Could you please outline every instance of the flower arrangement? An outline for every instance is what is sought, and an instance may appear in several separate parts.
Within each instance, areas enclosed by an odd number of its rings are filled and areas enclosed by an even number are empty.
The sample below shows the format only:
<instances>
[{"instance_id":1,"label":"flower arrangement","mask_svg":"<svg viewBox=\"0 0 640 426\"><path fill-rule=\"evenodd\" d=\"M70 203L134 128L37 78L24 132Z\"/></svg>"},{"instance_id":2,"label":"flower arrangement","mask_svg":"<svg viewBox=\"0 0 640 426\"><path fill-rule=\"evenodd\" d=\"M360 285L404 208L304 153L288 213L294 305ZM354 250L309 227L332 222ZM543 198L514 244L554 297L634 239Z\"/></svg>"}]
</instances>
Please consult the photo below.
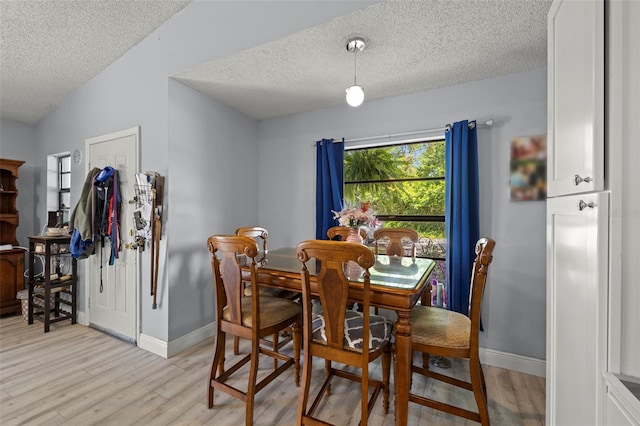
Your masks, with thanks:
<instances>
[{"instance_id":1,"label":"flower arrangement","mask_svg":"<svg viewBox=\"0 0 640 426\"><path fill-rule=\"evenodd\" d=\"M340 212L332 211L334 214L334 219L338 219L340 226L346 226L357 229L362 226L376 227L377 223L377 220L374 213L371 209L370 202L360 203L357 207L346 205Z\"/></svg>"}]
</instances>

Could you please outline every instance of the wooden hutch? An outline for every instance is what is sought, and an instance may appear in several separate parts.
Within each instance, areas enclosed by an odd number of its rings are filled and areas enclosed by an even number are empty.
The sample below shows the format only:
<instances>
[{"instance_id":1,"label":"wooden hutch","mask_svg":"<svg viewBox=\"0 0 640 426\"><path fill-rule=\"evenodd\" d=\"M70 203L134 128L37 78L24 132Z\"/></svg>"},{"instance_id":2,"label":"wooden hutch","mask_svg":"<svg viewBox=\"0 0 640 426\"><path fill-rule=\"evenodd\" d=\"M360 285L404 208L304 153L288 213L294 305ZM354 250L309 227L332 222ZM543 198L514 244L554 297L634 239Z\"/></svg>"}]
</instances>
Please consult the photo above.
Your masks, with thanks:
<instances>
[{"instance_id":1,"label":"wooden hutch","mask_svg":"<svg viewBox=\"0 0 640 426\"><path fill-rule=\"evenodd\" d=\"M3 248L0 252L0 315L21 312L21 302L17 298L17 292L24 288L24 250L16 248L7 248L8 245L15 246L19 245L16 235L16 230L19 224L19 213L16 206L18 191L16 184L19 174L19 168L25 161L5 159L0 159L0 244Z\"/></svg>"}]
</instances>

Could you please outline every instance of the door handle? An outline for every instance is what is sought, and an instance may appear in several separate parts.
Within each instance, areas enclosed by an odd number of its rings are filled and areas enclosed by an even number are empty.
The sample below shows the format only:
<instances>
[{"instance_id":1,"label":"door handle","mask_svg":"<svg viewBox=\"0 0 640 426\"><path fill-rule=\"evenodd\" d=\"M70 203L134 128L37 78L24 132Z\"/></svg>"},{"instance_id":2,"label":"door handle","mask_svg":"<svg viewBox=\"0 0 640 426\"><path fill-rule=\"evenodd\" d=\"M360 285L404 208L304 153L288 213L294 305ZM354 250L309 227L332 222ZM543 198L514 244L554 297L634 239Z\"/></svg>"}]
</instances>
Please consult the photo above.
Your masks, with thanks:
<instances>
[{"instance_id":1,"label":"door handle","mask_svg":"<svg viewBox=\"0 0 640 426\"><path fill-rule=\"evenodd\" d=\"M588 207L589 208L594 208L596 204L593 202L586 203L585 201L581 200L578 203L578 209L581 211Z\"/></svg>"},{"instance_id":2,"label":"door handle","mask_svg":"<svg viewBox=\"0 0 640 426\"><path fill-rule=\"evenodd\" d=\"M581 183L583 182L588 183L592 181L593 180L592 178L588 176L584 178L583 179L580 175L576 174L574 177L574 182L575 186L577 186Z\"/></svg>"}]
</instances>

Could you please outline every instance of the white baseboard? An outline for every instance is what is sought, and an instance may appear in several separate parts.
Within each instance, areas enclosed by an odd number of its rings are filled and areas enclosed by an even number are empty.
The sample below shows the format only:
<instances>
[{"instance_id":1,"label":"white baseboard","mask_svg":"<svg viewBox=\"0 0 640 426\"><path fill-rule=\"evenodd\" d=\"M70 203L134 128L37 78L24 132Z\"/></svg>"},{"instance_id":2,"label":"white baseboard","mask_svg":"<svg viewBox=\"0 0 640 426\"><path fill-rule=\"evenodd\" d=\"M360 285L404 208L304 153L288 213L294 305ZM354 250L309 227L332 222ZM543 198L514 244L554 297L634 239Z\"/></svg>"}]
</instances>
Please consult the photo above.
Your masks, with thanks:
<instances>
[{"instance_id":1,"label":"white baseboard","mask_svg":"<svg viewBox=\"0 0 640 426\"><path fill-rule=\"evenodd\" d=\"M603 375L607 390L606 395L605 412L611 412L612 419L617 412L617 416L624 417L628 422L623 424L631 424L636 425L640 424L640 400L620 379L626 380L634 384L639 383L638 378L614 374L606 371Z\"/></svg>"},{"instance_id":2,"label":"white baseboard","mask_svg":"<svg viewBox=\"0 0 640 426\"><path fill-rule=\"evenodd\" d=\"M159 339L141 333L137 345L141 348L162 357L166 359L201 342L202 341L215 335L215 321L196 330L167 343ZM481 362L485 364L516 371L541 377L546 377L546 360L523 356L490 349L480 348L480 354ZM78 311L77 322L87 326L85 312Z\"/></svg>"},{"instance_id":3,"label":"white baseboard","mask_svg":"<svg viewBox=\"0 0 640 426\"><path fill-rule=\"evenodd\" d=\"M215 321L196 330L167 343L160 339L141 333L140 334L137 346L145 350L167 359L182 351L191 347L210 337L215 336ZM77 323L85 326L89 326L85 311L77 311Z\"/></svg>"},{"instance_id":4,"label":"white baseboard","mask_svg":"<svg viewBox=\"0 0 640 426\"><path fill-rule=\"evenodd\" d=\"M157 338L140 333L139 338L137 342L137 346L147 351L166 359L168 358L168 346L166 342Z\"/></svg>"},{"instance_id":5,"label":"white baseboard","mask_svg":"<svg viewBox=\"0 0 640 426\"><path fill-rule=\"evenodd\" d=\"M169 342L168 351L168 357L171 357L178 353L195 345L215 335L216 327L216 322L211 323Z\"/></svg>"},{"instance_id":6,"label":"white baseboard","mask_svg":"<svg viewBox=\"0 0 640 426\"><path fill-rule=\"evenodd\" d=\"M499 367L541 377L546 377L546 360L529 357L488 349L480 348L480 359L483 364Z\"/></svg>"},{"instance_id":7,"label":"white baseboard","mask_svg":"<svg viewBox=\"0 0 640 426\"><path fill-rule=\"evenodd\" d=\"M215 335L215 322L200 328L169 342L164 341L141 333L137 344L140 348L167 359L182 351L191 347Z\"/></svg>"}]
</instances>

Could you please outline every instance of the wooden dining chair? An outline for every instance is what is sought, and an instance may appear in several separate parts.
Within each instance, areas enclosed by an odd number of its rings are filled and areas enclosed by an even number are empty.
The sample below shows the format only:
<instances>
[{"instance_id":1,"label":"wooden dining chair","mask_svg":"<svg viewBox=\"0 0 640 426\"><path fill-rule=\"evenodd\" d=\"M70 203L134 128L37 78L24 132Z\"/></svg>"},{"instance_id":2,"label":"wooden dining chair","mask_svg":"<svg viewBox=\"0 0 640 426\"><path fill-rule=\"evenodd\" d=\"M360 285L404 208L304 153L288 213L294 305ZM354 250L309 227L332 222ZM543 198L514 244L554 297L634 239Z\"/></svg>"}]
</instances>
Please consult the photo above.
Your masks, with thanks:
<instances>
[{"instance_id":1,"label":"wooden dining chair","mask_svg":"<svg viewBox=\"0 0 640 426\"><path fill-rule=\"evenodd\" d=\"M379 247L382 240L387 241L386 250L384 254L391 256L398 256L402 257L407 256L403 244L403 240L409 240L411 245L410 252L408 256L412 257L416 257L416 244L418 240L418 234L415 230L408 228L380 228L375 230L373 235L374 241L374 250L376 254L379 254Z\"/></svg>"},{"instance_id":2,"label":"wooden dining chair","mask_svg":"<svg viewBox=\"0 0 640 426\"><path fill-rule=\"evenodd\" d=\"M350 233L350 228L346 226L332 226L327 231L327 236L329 240L334 240L338 237L341 237L340 241L346 241L346 240ZM361 228L359 230L359 234L365 241L367 237L367 233L365 229Z\"/></svg>"},{"instance_id":3,"label":"wooden dining chair","mask_svg":"<svg viewBox=\"0 0 640 426\"><path fill-rule=\"evenodd\" d=\"M263 260L268 252L268 232L266 228L255 226L249 226L245 227L240 227L236 229L235 234L237 236L243 236L254 239L258 244L262 246L262 251L260 260L256 261L259 263ZM238 355L240 353L239 348L239 337L234 335L233 351L234 355ZM270 293L271 296L278 296L280 291L268 288L263 288L263 292ZM244 290L245 296L251 296L251 288L250 284L245 283L245 287ZM277 338L274 343L277 345Z\"/></svg>"},{"instance_id":4,"label":"wooden dining chair","mask_svg":"<svg viewBox=\"0 0 640 426\"><path fill-rule=\"evenodd\" d=\"M327 231L327 236L329 240L342 241L346 242L348 237L351 232L351 228L346 226L332 226ZM367 232L364 228L359 228L358 232L361 238L365 241L367 237ZM349 305L349 309L352 309L354 306L353 302ZM377 308L375 313L378 313Z\"/></svg>"},{"instance_id":5,"label":"wooden dining chair","mask_svg":"<svg viewBox=\"0 0 640 426\"><path fill-rule=\"evenodd\" d=\"M264 254L268 253L268 233L267 229L262 227L256 226L248 226L246 227L240 227L236 229L235 234L237 236L243 236L247 237L252 238L258 242L262 241L262 253Z\"/></svg>"},{"instance_id":6,"label":"wooden dining chair","mask_svg":"<svg viewBox=\"0 0 640 426\"><path fill-rule=\"evenodd\" d=\"M266 261L268 252L268 232L266 228L257 226L249 226L245 227L236 228L235 235L248 237L254 239L258 244L262 246L261 255L257 262L259 264ZM290 291L281 290L263 286L260 290L262 295L287 298L291 300L298 300L301 293ZM272 346L274 351L290 342L292 336L289 329L284 334L284 339L280 340L279 333L275 333L271 341L264 341L263 343ZM240 354L239 347L239 337L234 335L233 351L234 355ZM251 296L252 289L250 283L245 283L244 292L246 296ZM275 365L278 360L274 360Z\"/></svg>"},{"instance_id":7,"label":"wooden dining chair","mask_svg":"<svg viewBox=\"0 0 640 426\"><path fill-rule=\"evenodd\" d=\"M374 250L375 254L379 254L380 244L383 240L387 243L384 255L403 257L407 256L403 244L403 240L409 240L411 245L409 257L416 257L416 244L419 238L418 234L415 230L408 228L380 228L375 230L373 234L374 242ZM376 306L375 313L378 314L378 309Z\"/></svg>"},{"instance_id":8,"label":"wooden dining chair","mask_svg":"<svg viewBox=\"0 0 640 426\"><path fill-rule=\"evenodd\" d=\"M301 305L285 298L260 295L256 258L258 251L257 243L250 237L215 235L208 238L208 248L212 255L212 267L214 286L216 317L216 333L214 355L210 371L208 387L208 407L212 408L214 404L214 389L220 390L246 403L246 425L252 425L255 394L291 366L294 365L295 383L299 387L299 374ZM230 368L225 368L225 340L228 333L251 341L251 352L236 362ZM261 345L261 339L278 333L289 327L293 332L293 358ZM251 364L246 392L226 383L230 376L247 363ZM275 363L272 372L257 382L259 355L266 355L282 362L279 366ZM245 264L245 259L250 268L251 284L255 291L249 296L244 295L242 268Z\"/></svg>"},{"instance_id":9,"label":"wooden dining chair","mask_svg":"<svg viewBox=\"0 0 640 426\"><path fill-rule=\"evenodd\" d=\"M423 358L423 367L412 365L412 372L472 391L479 411L475 412L411 393L408 400L416 403L478 422L485 426L490 424L485 380L479 357L479 337L481 304L486 283L489 264L492 262L492 252L496 243L493 239L482 238L476 243L475 250L476 256L471 277L469 311L470 316L436 307L416 305L412 310L410 318L412 325L411 336L413 350L432 355L465 359L469 359L470 382L465 381L429 370L428 358Z\"/></svg>"},{"instance_id":10,"label":"wooden dining chair","mask_svg":"<svg viewBox=\"0 0 640 426\"><path fill-rule=\"evenodd\" d=\"M369 269L374 263L374 253L365 246L357 243L319 240L308 240L297 245L297 256L302 265L303 337L304 352L302 389L300 394L297 417L297 424L326 424L312 417L326 393L330 394L331 379L335 376L361 382L361 425L367 425L369 415L381 390L383 394L384 413L388 413L389 399L389 380L392 347L390 341L393 323L382 316L370 315L370 278ZM347 309L350 284L343 271L347 260L356 262L363 268L362 299L356 302L363 304L363 313ZM312 403L308 409L313 356L325 359L325 379ZM369 378L369 363L382 355L382 381ZM311 304L312 285L324 308L321 315L312 313ZM332 361L361 369L361 375L332 367ZM315 261L317 282L312 283L307 264ZM373 386L373 394L368 398L369 386Z\"/></svg>"}]
</instances>

